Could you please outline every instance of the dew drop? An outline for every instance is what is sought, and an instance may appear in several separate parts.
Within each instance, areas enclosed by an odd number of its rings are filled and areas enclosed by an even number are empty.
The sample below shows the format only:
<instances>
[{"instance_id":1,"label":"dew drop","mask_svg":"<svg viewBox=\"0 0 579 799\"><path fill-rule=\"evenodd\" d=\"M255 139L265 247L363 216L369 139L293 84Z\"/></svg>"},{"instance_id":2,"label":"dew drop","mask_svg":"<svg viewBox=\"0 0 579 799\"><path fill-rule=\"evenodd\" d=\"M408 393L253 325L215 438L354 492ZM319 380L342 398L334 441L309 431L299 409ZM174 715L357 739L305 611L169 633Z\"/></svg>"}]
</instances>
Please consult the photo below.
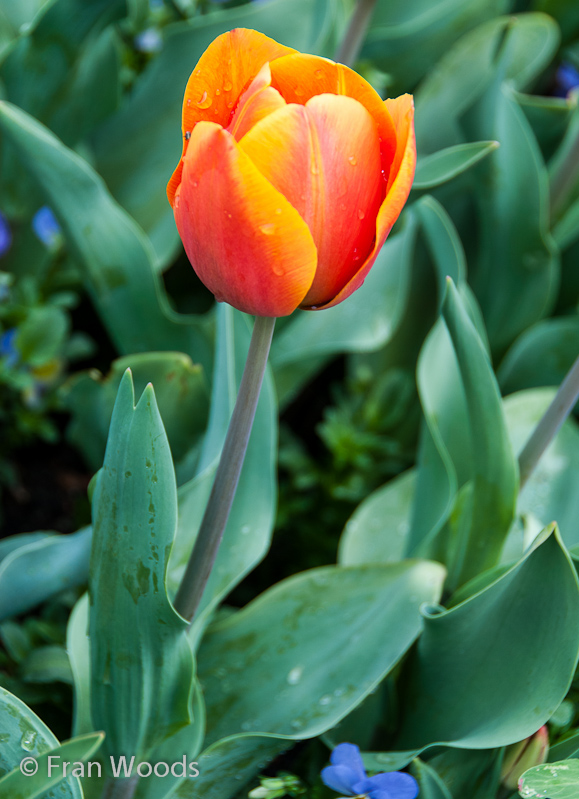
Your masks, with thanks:
<instances>
[{"instance_id":1,"label":"dew drop","mask_svg":"<svg viewBox=\"0 0 579 799\"><path fill-rule=\"evenodd\" d=\"M201 69L199 69L201 68L197 69L195 74L200 75L201 73Z\"/></svg>"},{"instance_id":2,"label":"dew drop","mask_svg":"<svg viewBox=\"0 0 579 799\"><path fill-rule=\"evenodd\" d=\"M314 163L311 167L311 172L314 176L315 175L319 174L319 170L317 166Z\"/></svg>"},{"instance_id":3,"label":"dew drop","mask_svg":"<svg viewBox=\"0 0 579 799\"><path fill-rule=\"evenodd\" d=\"M217 107L214 109L214 113L217 114L219 113L219 109Z\"/></svg>"},{"instance_id":4,"label":"dew drop","mask_svg":"<svg viewBox=\"0 0 579 799\"><path fill-rule=\"evenodd\" d=\"M346 204L342 203L340 205L340 209L343 211L345 211L347 207Z\"/></svg>"},{"instance_id":5,"label":"dew drop","mask_svg":"<svg viewBox=\"0 0 579 799\"><path fill-rule=\"evenodd\" d=\"M299 683L301 679L303 672L303 668L299 666L292 669L288 674L286 679L289 685L295 685Z\"/></svg>"},{"instance_id":6,"label":"dew drop","mask_svg":"<svg viewBox=\"0 0 579 799\"><path fill-rule=\"evenodd\" d=\"M319 704L324 706L330 704L333 698L329 695L323 695L319 700Z\"/></svg>"},{"instance_id":7,"label":"dew drop","mask_svg":"<svg viewBox=\"0 0 579 799\"><path fill-rule=\"evenodd\" d=\"M232 89L232 83L228 81L226 81L223 87L224 91L228 92L229 91Z\"/></svg>"},{"instance_id":8,"label":"dew drop","mask_svg":"<svg viewBox=\"0 0 579 799\"><path fill-rule=\"evenodd\" d=\"M281 215L282 211L282 209L281 208L277 208L275 211L276 215Z\"/></svg>"},{"instance_id":9,"label":"dew drop","mask_svg":"<svg viewBox=\"0 0 579 799\"><path fill-rule=\"evenodd\" d=\"M251 529L250 525L243 525L240 531L242 535L247 535L251 530Z\"/></svg>"},{"instance_id":10,"label":"dew drop","mask_svg":"<svg viewBox=\"0 0 579 799\"><path fill-rule=\"evenodd\" d=\"M212 99L208 95L207 91L204 91L200 99L196 104L199 108L204 109L209 108L212 104Z\"/></svg>"},{"instance_id":11,"label":"dew drop","mask_svg":"<svg viewBox=\"0 0 579 799\"><path fill-rule=\"evenodd\" d=\"M261 226L260 225L260 230L264 235L268 235L269 236L274 234L276 229L274 224L272 223L268 223Z\"/></svg>"},{"instance_id":12,"label":"dew drop","mask_svg":"<svg viewBox=\"0 0 579 799\"><path fill-rule=\"evenodd\" d=\"M198 181L194 180L192 182L193 187L196 188L198 185Z\"/></svg>"},{"instance_id":13,"label":"dew drop","mask_svg":"<svg viewBox=\"0 0 579 799\"><path fill-rule=\"evenodd\" d=\"M314 74L317 79L322 79L324 78L324 74L323 70L319 69L317 69Z\"/></svg>"},{"instance_id":14,"label":"dew drop","mask_svg":"<svg viewBox=\"0 0 579 799\"><path fill-rule=\"evenodd\" d=\"M227 105L227 106L229 109L233 108L234 104L233 102L229 102Z\"/></svg>"},{"instance_id":15,"label":"dew drop","mask_svg":"<svg viewBox=\"0 0 579 799\"><path fill-rule=\"evenodd\" d=\"M188 107L191 106L192 102L191 98L188 98L186 102L186 104Z\"/></svg>"},{"instance_id":16,"label":"dew drop","mask_svg":"<svg viewBox=\"0 0 579 799\"><path fill-rule=\"evenodd\" d=\"M349 156L348 159L349 163L353 166L354 166L357 164L357 160L355 156Z\"/></svg>"},{"instance_id":17,"label":"dew drop","mask_svg":"<svg viewBox=\"0 0 579 799\"><path fill-rule=\"evenodd\" d=\"M363 210L359 208L358 213L358 217L361 221L362 220L365 218L365 214Z\"/></svg>"},{"instance_id":18,"label":"dew drop","mask_svg":"<svg viewBox=\"0 0 579 799\"><path fill-rule=\"evenodd\" d=\"M21 739L21 746L24 750L29 752L33 751L35 746L37 735L36 731L32 730L29 730L24 732Z\"/></svg>"},{"instance_id":19,"label":"dew drop","mask_svg":"<svg viewBox=\"0 0 579 799\"><path fill-rule=\"evenodd\" d=\"M217 88L215 92L216 96L219 96L221 92L220 92L219 88L218 90Z\"/></svg>"},{"instance_id":20,"label":"dew drop","mask_svg":"<svg viewBox=\"0 0 579 799\"><path fill-rule=\"evenodd\" d=\"M294 719L296 720L292 720L290 726L294 729L298 730L304 727L304 723L303 721L299 719Z\"/></svg>"},{"instance_id":21,"label":"dew drop","mask_svg":"<svg viewBox=\"0 0 579 799\"><path fill-rule=\"evenodd\" d=\"M180 195L175 195L174 202L174 208L176 209L179 207L180 203Z\"/></svg>"},{"instance_id":22,"label":"dew drop","mask_svg":"<svg viewBox=\"0 0 579 799\"><path fill-rule=\"evenodd\" d=\"M295 92L296 96L300 97L303 96L304 93L302 89L296 88Z\"/></svg>"},{"instance_id":23,"label":"dew drop","mask_svg":"<svg viewBox=\"0 0 579 799\"><path fill-rule=\"evenodd\" d=\"M355 262L360 260L360 256L357 248L354 248L353 253L353 261L355 261Z\"/></svg>"}]
</instances>

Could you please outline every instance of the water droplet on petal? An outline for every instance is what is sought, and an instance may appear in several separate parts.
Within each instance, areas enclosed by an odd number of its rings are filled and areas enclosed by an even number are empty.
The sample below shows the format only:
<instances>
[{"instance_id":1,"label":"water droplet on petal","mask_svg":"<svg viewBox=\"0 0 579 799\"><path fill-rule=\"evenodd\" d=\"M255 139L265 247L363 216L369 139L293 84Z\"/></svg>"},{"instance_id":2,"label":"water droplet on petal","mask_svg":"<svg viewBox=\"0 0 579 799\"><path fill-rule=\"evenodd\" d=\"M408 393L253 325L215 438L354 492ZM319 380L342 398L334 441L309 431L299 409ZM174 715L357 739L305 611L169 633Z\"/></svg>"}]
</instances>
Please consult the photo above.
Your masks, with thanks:
<instances>
[{"instance_id":1,"label":"water droplet on petal","mask_svg":"<svg viewBox=\"0 0 579 799\"><path fill-rule=\"evenodd\" d=\"M212 99L208 95L207 91L204 91L200 99L196 104L199 108L204 109L209 108L212 104Z\"/></svg>"},{"instance_id":2,"label":"water droplet on petal","mask_svg":"<svg viewBox=\"0 0 579 799\"><path fill-rule=\"evenodd\" d=\"M186 104L188 107L191 106L192 102L191 98L189 98L186 100Z\"/></svg>"},{"instance_id":3,"label":"water droplet on petal","mask_svg":"<svg viewBox=\"0 0 579 799\"><path fill-rule=\"evenodd\" d=\"M180 195L175 195L174 202L174 209L176 209L179 207L180 203Z\"/></svg>"},{"instance_id":4,"label":"water droplet on petal","mask_svg":"<svg viewBox=\"0 0 579 799\"><path fill-rule=\"evenodd\" d=\"M198 185L198 181L194 180L192 182L193 187L196 188Z\"/></svg>"},{"instance_id":5,"label":"water droplet on petal","mask_svg":"<svg viewBox=\"0 0 579 799\"><path fill-rule=\"evenodd\" d=\"M355 156L354 157L353 155L348 157L348 160L351 165L354 166L357 164L357 160Z\"/></svg>"},{"instance_id":6,"label":"water droplet on petal","mask_svg":"<svg viewBox=\"0 0 579 799\"><path fill-rule=\"evenodd\" d=\"M260 231L265 235L273 235L275 232L275 225L272 223L268 223L261 226L260 227Z\"/></svg>"},{"instance_id":7,"label":"water droplet on petal","mask_svg":"<svg viewBox=\"0 0 579 799\"><path fill-rule=\"evenodd\" d=\"M317 166L314 163L311 167L311 172L314 176L315 175L319 174L319 170Z\"/></svg>"},{"instance_id":8,"label":"water droplet on petal","mask_svg":"<svg viewBox=\"0 0 579 799\"><path fill-rule=\"evenodd\" d=\"M217 88L215 92L216 96L219 96L221 92L220 92L219 88L218 90Z\"/></svg>"},{"instance_id":9,"label":"water droplet on petal","mask_svg":"<svg viewBox=\"0 0 579 799\"><path fill-rule=\"evenodd\" d=\"M229 102L227 105L227 107L231 109L234 105L234 103L233 102Z\"/></svg>"},{"instance_id":10,"label":"water droplet on petal","mask_svg":"<svg viewBox=\"0 0 579 799\"><path fill-rule=\"evenodd\" d=\"M340 209L343 211L345 211L347 208L346 204L342 203L340 205Z\"/></svg>"},{"instance_id":11,"label":"water droplet on petal","mask_svg":"<svg viewBox=\"0 0 579 799\"><path fill-rule=\"evenodd\" d=\"M282 213L282 209L281 208L277 208L275 211L276 214L279 215Z\"/></svg>"},{"instance_id":12,"label":"water droplet on petal","mask_svg":"<svg viewBox=\"0 0 579 799\"><path fill-rule=\"evenodd\" d=\"M359 208L358 213L358 217L361 221L362 220L365 218L365 214L363 210Z\"/></svg>"},{"instance_id":13,"label":"water droplet on petal","mask_svg":"<svg viewBox=\"0 0 579 799\"><path fill-rule=\"evenodd\" d=\"M296 96L300 97L303 96L304 93L302 89L296 88L295 92Z\"/></svg>"},{"instance_id":14,"label":"water droplet on petal","mask_svg":"<svg viewBox=\"0 0 579 799\"><path fill-rule=\"evenodd\" d=\"M319 69L317 69L314 74L317 79L322 79L324 78L324 74L323 70Z\"/></svg>"},{"instance_id":15,"label":"water droplet on petal","mask_svg":"<svg viewBox=\"0 0 579 799\"><path fill-rule=\"evenodd\" d=\"M230 81L226 81L224 84L223 89L227 92L231 90L232 88L232 84Z\"/></svg>"},{"instance_id":16,"label":"water droplet on petal","mask_svg":"<svg viewBox=\"0 0 579 799\"><path fill-rule=\"evenodd\" d=\"M202 74L201 73L201 69L199 69L201 68L197 69L195 74L198 75Z\"/></svg>"}]
</instances>

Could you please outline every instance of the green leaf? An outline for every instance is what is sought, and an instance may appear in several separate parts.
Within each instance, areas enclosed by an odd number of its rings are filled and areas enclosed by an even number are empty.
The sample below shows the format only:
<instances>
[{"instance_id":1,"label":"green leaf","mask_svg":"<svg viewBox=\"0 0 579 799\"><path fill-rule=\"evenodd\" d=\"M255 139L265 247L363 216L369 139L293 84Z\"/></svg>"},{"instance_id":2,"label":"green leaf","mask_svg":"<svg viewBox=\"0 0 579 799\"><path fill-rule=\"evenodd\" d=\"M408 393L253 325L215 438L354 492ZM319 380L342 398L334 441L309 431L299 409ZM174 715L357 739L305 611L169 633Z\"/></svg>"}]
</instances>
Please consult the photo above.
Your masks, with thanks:
<instances>
[{"instance_id":1,"label":"green leaf","mask_svg":"<svg viewBox=\"0 0 579 799\"><path fill-rule=\"evenodd\" d=\"M309 0L270 0L259 4L247 3L235 8L204 15L165 28L164 48L139 79L130 97L122 106L118 113L97 132L92 141L98 170L117 199L150 235L161 264L167 264L177 253L179 242L172 211L166 197L166 185L181 156L181 114L184 90L188 79L202 53L217 36L235 27L253 28L282 43L305 52L319 52L332 32L338 5L334 0L323 0L314 4Z\"/></svg>"},{"instance_id":2,"label":"green leaf","mask_svg":"<svg viewBox=\"0 0 579 799\"><path fill-rule=\"evenodd\" d=\"M199 654L199 677L204 689L208 712L208 743L241 731L266 732L296 739L313 737L329 729L361 702L403 656L420 631L419 606L438 597L444 572L437 563L409 561L403 564L346 568L332 567L317 569L292 577L273 587L241 611L211 627L205 635ZM263 685L268 685L268 702L263 701Z\"/></svg>"},{"instance_id":3,"label":"green leaf","mask_svg":"<svg viewBox=\"0 0 579 799\"><path fill-rule=\"evenodd\" d=\"M579 530L577 524L579 512L579 426L573 418L569 418L543 454L535 470L519 495L516 512L524 518L531 537L552 521L556 521L561 532L562 539L574 558L579 558ZM556 389L544 388L519 392L506 398L504 406L509 434L515 452L520 452L556 394Z\"/></svg>"},{"instance_id":4,"label":"green leaf","mask_svg":"<svg viewBox=\"0 0 579 799\"><path fill-rule=\"evenodd\" d=\"M48 198L82 267L85 284L112 339L122 353L164 349L185 352L196 349L195 358L204 364L209 362L204 335L193 319L179 316L170 310L154 269L155 257L149 240L130 216L112 199L103 181L90 166L75 153L67 148L48 130L15 106L2 102L0 106L0 127Z\"/></svg>"},{"instance_id":5,"label":"green leaf","mask_svg":"<svg viewBox=\"0 0 579 799\"><path fill-rule=\"evenodd\" d=\"M0 777L4 777L19 767L24 757L38 758L43 754L53 750L59 746L58 740L43 722L19 699L0 686L0 768ZM82 799L82 792L78 778L70 778L56 791L51 791L42 799ZM44 768L44 776L48 772Z\"/></svg>"},{"instance_id":6,"label":"green leaf","mask_svg":"<svg viewBox=\"0 0 579 799\"><path fill-rule=\"evenodd\" d=\"M499 351L503 350L524 330L549 312L555 300L560 267L558 251L549 231L549 189L546 169L529 124L513 97L512 90L496 81L472 112L465 126L473 136L497 139L502 144L494 156L479 165L477 179L485 189L474 194L479 213L479 245L477 258L472 270L472 286L482 308L492 348Z\"/></svg>"},{"instance_id":7,"label":"green leaf","mask_svg":"<svg viewBox=\"0 0 579 799\"><path fill-rule=\"evenodd\" d=\"M553 235L558 246L563 250L575 243L579 237L579 198L573 203L572 203L563 216L557 223L553 230Z\"/></svg>"},{"instance_id":8,"label":"green leaf","mask_svg":"<svg viewBox=\"0 0 579 799\"><path fill-rule=\"evenodd\" d=\"M450 146L465 142L459 123L461 116L478 101L492 81L502 60L506 71L505 77L514 81L517 89L523 89L549 64L558 46L559 32L553 20L545 14L524 13L514 16L496 17L463 36L443 56L421 84L416 95L416 133L419 153L429 154ZM485 138L503 140L493 134Z\"/></svg>"},{"instance_id":9,"label":"green leaf","mask_svg":"<svg viewBox=\"0 0 579 799\"><path fill-rule=\"evenodd\" d=\"M67 408L72 412L72 419L67 432L68 437L84 454L93 469L97 470L101 466L106 444L106 440L118 387L122 377L128 367L132 370L136 393L141 393L149 381L153 384L159 408L165 427L174 459L178 461L184 458L198 442L207 422L208 408L208 391L204 371L185 354L172 352L151 352L127 356L113 361L109 374L104 378L94 370L75 374L66 384L63 392Z\"/></svg>"},{"instance_id":10,"label":"green leaf","mask_svg":"<svg viewBox=\"0 0 579 799\"><path fill-rule=\"evenodd\" d=\"M528 799L535 797L549 797L549 799L576 799L579 789L579 760L566 760L564 761L554 762L534 767L525 771L519 781L519 795Z\"/></svg>"},{"instance_id":11,"label":"green leaf","mask_svg":"<svg viewBox=\"0 0 579 799\"><path fill-rule=\"evenodd\" d=\"M92 731L94 727L91 717L90 678L90 643L88 635L89 615L89 598L87 593L80 598L74 607L68 622L67 630L66 645L73 677L74 697L73 731L75 735L82 735Z\"/></svg>"},{"instance_id":12,"label":"green leaf","mask_svg":"<svg viewBox=\"0 0 579 799\"><path fill-rule=\"evenodd\" d=\"M0 561L0 621L26 612L62 591L85 584L88 578L88 568L90 552L91 528L84 528L73 535L44 535L37 540L28 540L24 545L16 548Z\"/></svg>"},{"instance_id":13,"label":"green leaf","mask_svg":"<svg viewBox=\"0 0 579 799\"><path fill-rule=\"evenodd\" d=\"M32 683L44 683L61 682L69 684L73 681L67 651L61 646L52 645L38 647L32 650L26 659L21 663L20 674L24 681Z\"/></svg>"},{"instance_id":14,"label":"green leaf","mask_svg":"<svg viewBox=\"0 0 579 799\"><path fill-rule=\"evenodd\" d=\"M84 773L84 768L81 764L94 754L100 747L105 737L101 732L92 734L69 740L52 750L39 756L36 760L39 770L33 775L24 774L19 767L0 779L0 795L8 796L12 799L37 799L37 797L45 797L45 792L56 786L60 786L66 774L76 772L77 777ZM49 771L49 764L53 766ZM58 795L62 795L61 788ZM66 771L64 765L66 761Z\"/></svg>"},{"instance_id":15,"label":"green leaf","mask_svg":"<svg viewBox=\"0 0 579 799\"><path fill-rule=\"evenodd\" d=\"M67 315L60 309L53 306L46 306L33 309L28 315L23 323L19 326L15 344L23 360L33 367L41 366L60 355L68 332L69 325Z\"/></svg>"},{"instance_id":16,"label":"green leaf","mask_svg":"<svg viewBox=\"0 0 579 799\"><path fill-rule=\"evenodd\" d=\"M560 384L575 360L579 351L579 317L571 316L543 320L525 331L514 343L507 353L498 370L497 375L502 392L506 394L523 389L541 386L551 386Z\"/></svg>"},{"instance_id":17,"label":"green leaf","mask_svg":"<svg viewBox=\"0 0 579 799\"><path fill-rule=\"evenodd\" d=\"M410 768L410 772L418 781L420 788L420 795L421 799L454 799L444 782L433 768L428 764L418 759L413 760Z\"/></svg>"},{"instance_id":18,"label":"green leaf","mask_svg":"<svg viewBox=\"0 0 579 799\"><path fill-rule=\"evenodd\" d=\"M579 630L567 621L579 611L579 586L574 568L556 530L547 529L520 561L489 586L453 609L432 608L424 610L425 624L405 685L403 700L406 709L398 744L399 749L421 748L439 743L471 749L498 747L525 739L546 722L565 696L573 676L579 648ZM547 671L544 667L544 652L558 652Z\"/></svg>"},{"instance_id":19,"label":"green leaf","mask_svg":"<svg viewBox=\"0 0 579 799\"><path fill-rule=\"evenodd\" d=\"M455 587L498 561L514 512L518 484L517 467L508 436L499 391L488 356L456 290L450 281L443 308L443 319L437 323L424 345L418 365L418 385L426 423L419 460L415 505L408 545L408 553L427 552L442 559L450 565L449 586Z\"/></svg>"},{"instance_id":20,"label":"green leaf","mask_svg":"<svg viewBox=\"0 0 579 799\"><path fill-rule=\"evenodd\" d=\"M416 483L416 470L408 470L372 493L361 503L347 523L340 541L338 559L340 564L350 566L363 564L396 562L403 559L407 545L406 538L410 528L410 518Z\"/></svg>"},{"instance_id":21,"label":"green leaf","mask_svg":"<svg viewBox=\"0 0 579 799\"><path fill-rule=\"evenodd\" d=\"M461 174L480 161L499 147L499 142L493 141L475 142L465 144L461 144L446 148L423 158L418 160L415 178L413 184L413 189L428 189L442 184Z\"/></svg>"},{"instance_id":22,"label":"green leaf","mask_svg":"<svg viewBox=\"0 0 579 799\"><path fill-rule=\"evenodd\" d=\"M544 159L548 162L562 142L563 138L577 107L577 99L572 96L568 98L551 97L515 92L514 97L524 113L531 127L539 145Z\"/></svg>"},{"instance_id":23,"label":"green leaf","mask_svg":"<svg viewBox=\"0 0 579 799\"><path fill-rule=\"evenodd\" d=\"M268 368L263 385L245 459L233 504L214 567L205 590L197 618L191 629L192 641L199 635L219 601L264 557L269 547L274 526L277 495L276 473L277 433L277 409L271 374ZM184 571L194 544L205 508L237 394L249 347L250 331L246 317L226 304L218 306L218 323L210 421L201 453L197 476L179 489L179 518L174 550L170 562L170 586L176 590Z\"/></svg>"},{"instance_id":24,"label":"green leaf","mask_svg":"<svg viewBox=\"0 0 579 799\"><path fill-rule=\"evenodd\" d=\"M167 565L177 521L177 501L174 471L168 443L151 386L146 387L135 409L131 375L128 370L120 384L112 420L103 469L98 476L93 497L93 544L90 575L91 707L94 724L106 731L105 754L146 759L152 748L190 723L189 703L193 685L193 658L187 638L188 624L176 613L167 596L165 585Z\"/></svg>"}]
</instances>

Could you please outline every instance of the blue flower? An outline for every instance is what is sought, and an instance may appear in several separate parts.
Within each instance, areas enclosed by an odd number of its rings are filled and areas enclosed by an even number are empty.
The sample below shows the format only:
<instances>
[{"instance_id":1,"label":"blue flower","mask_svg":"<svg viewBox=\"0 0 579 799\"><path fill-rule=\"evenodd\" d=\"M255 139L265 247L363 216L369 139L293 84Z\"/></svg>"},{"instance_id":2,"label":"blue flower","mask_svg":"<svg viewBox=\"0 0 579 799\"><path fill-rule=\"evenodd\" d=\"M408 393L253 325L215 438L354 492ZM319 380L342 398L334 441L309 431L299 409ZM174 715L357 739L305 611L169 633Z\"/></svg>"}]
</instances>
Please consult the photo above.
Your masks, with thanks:
<instances>
[{"instance_id":1,"label":"blue flower","mask_svg":"<svg viewBox=\"0 0 579 799\"><path fill-rule=\"evenodd\" d=\"M55 247L60 242L61 236L61 228L52 211L49 207L43 206L37 211L32 220L32 225L34 232L40 241L49 248Z\"/></svg>"},{"instance_id":2,"label":"blue flower","mask_svg":"<svg viewBox=\"0 0 579 799\"><path fill-rule=\"evenodd\" d=\"M323 769L321 774L322 780L327 786L343 795L343 799L347 797L368 797L368 799L415 799L419 790L416 780L408 774L401 772L380 773L372 777L367 777L358 746L346 742L337 746L333 751L330 758L332 765Z\"/></svg>"},{"instance_id":3,"label":"blue flower","mask_svg":"<svg viewBox=\"0 0 579 799\"><path fill-rule=\"evenodd\" d=\"M0 357L6 358L6 365L10 367L15 366L20 359L20 355L15 345L15 340L18 332L16 328L11 328L0 335Z\"/></svg>"},{"instance_id":4,"label":"blue flower","mask_svg":"<svg viewBox=\"0 0 579 799\"><path fill-rule=\"evenodd\" d=\"M12 235L10 227L6 218L0 211L0 257L6 253L9 249L11 245L12 241Z\"/></svg>"},{"instance_id":5,"label":"blue flower","mask_svg":"<svg viewBox=\"0 0 579 799\"><path fill-rule=\"evenodd\" d=\"M556 71L555 82L554 96L566 97L571 91L579 86L579 71L571 63L563 62Z\"/></svg>"},{"instance_id":6,"label":"blue flower","mask_svg":"<svg viewBox=\"0 0 579 799\"><path fill-rule=\"evenodd\" d=\"M163 47L163 40L160 32L155 28L148 28L137 35L134 40L135 47L138 51L146 53L158 53Z\"/></svg>"}]
</instances>

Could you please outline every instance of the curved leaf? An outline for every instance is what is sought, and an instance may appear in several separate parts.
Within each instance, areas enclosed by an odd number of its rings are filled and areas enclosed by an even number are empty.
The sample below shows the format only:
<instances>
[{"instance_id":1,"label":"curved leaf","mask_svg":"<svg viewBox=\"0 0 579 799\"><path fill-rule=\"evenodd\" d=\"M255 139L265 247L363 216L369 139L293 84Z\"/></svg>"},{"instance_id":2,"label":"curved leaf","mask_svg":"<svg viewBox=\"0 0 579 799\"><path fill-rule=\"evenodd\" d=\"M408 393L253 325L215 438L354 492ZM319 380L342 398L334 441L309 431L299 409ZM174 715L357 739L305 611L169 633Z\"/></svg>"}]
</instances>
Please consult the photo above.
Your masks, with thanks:
<instances>
[{"instance_id":1,"label":"curved leaf","mask_svg":"<svg viewBox=\"0 0 579 799\"><path fill-rule=\"evenodd\" d=\"M428 189L445 183L469 169L499 147L501 143L494 141L487 141L455 145L441 150L418 160L413 189Z\"/></svg>"}]
</instances>

